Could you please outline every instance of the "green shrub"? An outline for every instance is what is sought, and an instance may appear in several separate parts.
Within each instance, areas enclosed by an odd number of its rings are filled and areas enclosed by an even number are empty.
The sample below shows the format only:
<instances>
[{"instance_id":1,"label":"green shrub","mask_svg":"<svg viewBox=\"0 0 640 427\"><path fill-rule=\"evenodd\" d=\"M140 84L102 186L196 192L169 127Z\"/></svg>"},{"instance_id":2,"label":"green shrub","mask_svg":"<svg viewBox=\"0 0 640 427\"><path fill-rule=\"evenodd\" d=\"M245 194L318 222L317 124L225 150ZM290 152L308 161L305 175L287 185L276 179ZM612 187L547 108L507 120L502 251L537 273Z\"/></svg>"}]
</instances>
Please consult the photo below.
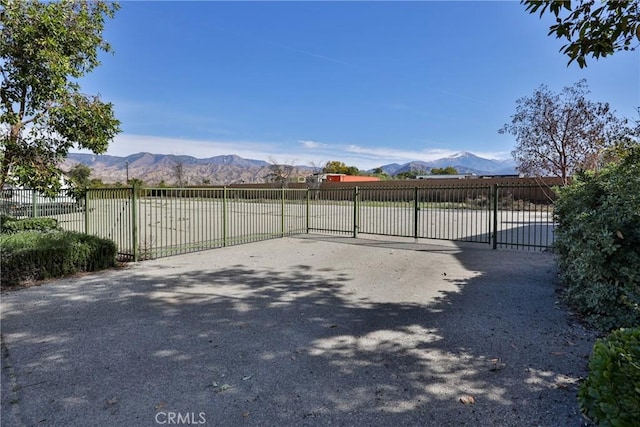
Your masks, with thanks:
<instances>
[{"instance_id":1,"label":"green shrub","mask_svg":"<svg viewBox=\"0 0 640 427\"><path fill-rule=\"evenodd\" d=\"M580 388L578 397L582 411L600 426L637 426L640 421L640 327L632 329L621 329L613 332L606 338L597 341L589 363L589 375Z\"/></svg>"},{"instance_id":2,"label":"green shrub","mask_svg":"<svg viewBox=\"0 0 640 427\"><path fill-rule=\"evenodd\" d=\"M569 305L594 326L605 331L623 327L632 327L640 324L640 149L636 149L622 163L608 167L597 174L582 174L575 178L573 185L560 189L560 196L555 205L555 212L558 225L556 232L556 251L559 256L559 264L562 280L566 286L565 296Z\"/></svg>"},{"instance_id":3,"label":"green shrub","mask_svg":"<svg viewBox=\"0 0 640 427\"><path fill-rule=\"evenodd\" d=\"M36 280L58 277L83 271L93 271L113 267L116 262L117 248L113 241L75 232L61 232L42 233L30 231L0 236L0 249L1 253L0 262L0 284L4 287L18 284L23 281Z\"/></svg>"},{"instance_id":4,"label":"green shrub","mask_svg":"<svg viewBox=\"0 0 640 427\"><path fill-rule=\"evenodd\" d=\"M36 231L45 232L59 229L57 220L53 218L48 218L42 217L18 219L4 215L0 215L0 232L4 234L9 233L14 233L22 231Z\"/></svg>"}]
</instances>

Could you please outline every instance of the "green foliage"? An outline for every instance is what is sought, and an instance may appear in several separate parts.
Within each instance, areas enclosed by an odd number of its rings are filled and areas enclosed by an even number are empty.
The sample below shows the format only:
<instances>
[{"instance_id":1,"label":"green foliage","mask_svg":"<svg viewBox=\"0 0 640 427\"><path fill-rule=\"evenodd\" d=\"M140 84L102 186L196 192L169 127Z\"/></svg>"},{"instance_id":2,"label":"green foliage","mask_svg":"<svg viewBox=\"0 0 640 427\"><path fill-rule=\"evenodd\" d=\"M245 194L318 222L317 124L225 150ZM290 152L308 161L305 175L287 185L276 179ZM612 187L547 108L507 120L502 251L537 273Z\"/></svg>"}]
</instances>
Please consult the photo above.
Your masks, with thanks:
<instances>
[{"instance_id":1,"label":"green foliage","mask_svg":"<svg viewBox=\"0 0 640 427\"><path fill-rule=\"evenodd\" d=\"M54 2L0 0L1 23L0 44L0 66L3 78L0 88L0 120L2 130L0 134L0 188L8 181L49 194L55 193L60 187L61 172L57 166L72 147L85 148L97 153L106 151L108 144L119 131L119 121L115 119L112 104L103 102L96 96L84 95L77 80L99 66L98 51L111 52L111 47L102 37L105 19L113 16L118 7L116 3L83 0Z\"/></svg>"},{"instance_id":2,"label":"green foliage","mask_svg":"<svg viewBox=\"0 0 640 427\"><path fill-rule=\"evenodd\" d=\"M116 261L117 249L113 241L75 232L58 232L43 233L30 231L13 234L0 235L0 248L2 255L0 259L0 268L2 272L0 279L1 286L13 286L25 281L36 280L58 277L83 271L93 271L113 267Z\"/></svg>"},{"instance_id":3,"label":"green foliage","mask_svg":"<svg viewBox=\"0 0 640 427\"><path fill-rule=\"evenodd\" d=\"M90 180L91 170L88 166L79 163L69 170L67 173L71 186L71 188L67 190L67 194L72 197L77 201L83 200L86 193L86 189L90 186L91 181Z\"/></svg>"},{"instance_id":4,"label":"green foliage","mask_svg":"<svg viewBox=\"0 0 640 427\"><path fill-rule=\"evenodd\" d=\"M145 182L142 180L138 178L131 178L129 181L128 185L133 187L134 186L138 188L141 188L145 187Z\"/></svg>"},{"instance_id":5,"label":"green foliage","mask_svg":"<svg viewBox=\"0 0 640 427\"><path fill-rule=\"evenodd\" d=\"M558 225L556 232L556 250L558 254L562 280L566 286L566 298L569 304L595 326L603 330L609 330L621 327L631 327L640 324L640 146L636 145L620 164L612 164L599 173L584 173L577 176L572 185L560 189L555 208Z\"/></svg>"},{"instance_id":6,"label":"green foliage","mask_svg":"<svg viewBox=\"0 0 640 427\"><path fill-rule=\"evenodd\" d=\"M598 340L595 345L589 364L589 375L580 388L578 398L582 411L600 426L637 426L640 419L640 328L636 327L632 329L622 329L612 332L607 338Z\"/></svg>"},{"instance_id":7,"label":"green foliage","mask_svg":"<svg viewBox=\"0 0 640 427\"><path fill-rule=\"evenodd\" d=\"M526 5L526 10L530 13L535 13L539 11L540 17L549 11L554 16L556 23L550 26L549 35L554 35L560 39L565 39L569 42L561 48L561 52L570 58L568 64L576 60L580 68L586 67L586 57L591 56L595 58L605 57L621 50L634 50L632 43L640 39L640 4L639 0L615 1L598 1L592 0L568 1L553 1L525 0L521 2ZM567 16L561 17L565 11Z\"/></svg>"},{"instance_id":8,"label":"green foliage","mask_svg":"<svg viewBox=\"0 0 640 427\"><path fill-rule=\"evenodd\" d=\"M351 175L360 175L360 171L357 167L353 166L347 166L345 163L337 161L328 161L323 168L321 172L326 173L342 174Z\"/></svg>"},{"instance_id":9,"label":"green foliage","mask_svg":"<svg viewBox=\"0 0 640 427\"><path fill-rule=\"evenodd\" d=\"M73 186L79 188L86 188L90 186L90 182L91 169L87 166L82 163L77 164L67 172L67 176L68 176Z\"/></svg>"},{"instance_id":10,"label":"green foliage","mask_svg":"<svg viewBox=\"0 0 640 427\"><path fill-rule=\"evenodd\" d=\"M435 168L431 169L431 174L434 175L457 175L458 173L457 169L456 169L452 166L448 166L444 168Z\"/></svg>"},{"instance_id":11,"label":"green foliage","mask_svg":"<svg viewBox=\"0 0 640 427\"><path fill-rule=\"evenodd\" d=\"M427 175L427 172L423 170L409 170L411 171L407 171L396 174L395 177L397 179L414 179L418 176L421 175Z\"/></svg>"},{"instance_id":12,"label":"green foliage","mask_svg":"<svg viewBox=\"0 0 640 427\"><path fill-rule=\"evenodd\" d=\"M39 217L33 218L16 219L12 217L4 215L0 215L0 232L3 234L9 234L24 231L37 231L44 232L48 231L59 230L58 224L56 219L52 218Z\"/></svg>"}]
</instances>

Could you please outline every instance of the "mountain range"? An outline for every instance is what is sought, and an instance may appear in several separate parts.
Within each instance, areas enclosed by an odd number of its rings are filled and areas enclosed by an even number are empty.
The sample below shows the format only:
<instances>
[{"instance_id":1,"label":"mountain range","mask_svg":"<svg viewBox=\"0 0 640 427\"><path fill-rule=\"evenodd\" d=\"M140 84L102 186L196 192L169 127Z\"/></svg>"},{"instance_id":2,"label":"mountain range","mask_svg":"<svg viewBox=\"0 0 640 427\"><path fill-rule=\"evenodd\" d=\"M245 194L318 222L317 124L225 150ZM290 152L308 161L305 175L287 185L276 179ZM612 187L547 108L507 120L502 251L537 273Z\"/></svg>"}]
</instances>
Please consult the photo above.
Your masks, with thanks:
<instances>
[{"instance_id":1,"label":"mountain range","mask_svg":"<svg viewBox=\"0 0 640 427\"><path fill-rule=\"evenodd\" d=\"M396 163L381 166L382 170L391 175L395 175L403 172L416 171L422 170L428 173L432 168L445 168L452 165L460 174L473 173L479 175L495 175L516 174L515 164L513 160L496 160L483 158L469 152L461 152L454 155L428 162L420 161L413 161L401 165Z\"/></svg>"},{"instance_id":2,"label":"mountain range","mask_svg":"<svg viewBox=\"0 0 640 427\"><path fill-rule=\"evenodd\" d=\"M137 178L148 184L157 184L163 181L168 184L174 184L177 180L176 170L177 164L182 170L183 180L189 185L209 184L214 185L226 185L243 182L250 183L264 183L275 169L271 163L261 160L246 159L235 155L224 155L207 158L146 153L139 153L124 157L75 153L70 153L60 167L66 171L78 164L87 165L92 171L91 178L101 179L105 183L126 182L127 178ZM409 171L424 171L428 173L432 168L443 168L449 166L456 168L459 173L474 173L479 175L516 174L514 164L511 160L502 161L486 159L467 152L462 152L452 156L428 162L416 161L401 164L393 163L379 167L390 176ZM290 177L304 177L317 171L308 166L291 165Z\"/></svg>"}]
</instances>

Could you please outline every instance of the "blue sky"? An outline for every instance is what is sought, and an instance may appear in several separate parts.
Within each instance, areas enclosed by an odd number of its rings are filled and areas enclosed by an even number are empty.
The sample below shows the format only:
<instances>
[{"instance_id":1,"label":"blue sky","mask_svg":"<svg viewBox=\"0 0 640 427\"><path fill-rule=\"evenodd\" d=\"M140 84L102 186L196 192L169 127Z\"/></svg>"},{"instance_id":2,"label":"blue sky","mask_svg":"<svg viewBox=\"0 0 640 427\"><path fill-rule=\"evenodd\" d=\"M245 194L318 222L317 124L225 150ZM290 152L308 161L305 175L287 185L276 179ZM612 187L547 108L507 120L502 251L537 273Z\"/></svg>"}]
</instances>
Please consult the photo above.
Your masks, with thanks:
<instances>
[{"instance_id":1,"label":"blue sky","mask_svg":"<svg viewBox=\"0 0 640 427\"><path fill-rule=\"evenodd\" d=\"M542 83L557 91L586 77L594 101L609 102L620 116L637 119L636 107L640 105L640 53L622 52L598 61L590 60L586 69L567 64L567 58L558 52L563 42L547 35L551 19L528 14L518 1L311 2L151 2L123 1L114 19L107 22L104 35L116 52L101 55L102 65L81 81L83 91L113 103L123 131L109 147L108 155L130 155L141 151L202 157L227 154L282 163L321 165L332 159L365 169L414 160L430 160L466 150L489 158L507 159L514 146L513 137L496 132L514 115L517 98L531 95Z\"/></svg>"}]
</instances>

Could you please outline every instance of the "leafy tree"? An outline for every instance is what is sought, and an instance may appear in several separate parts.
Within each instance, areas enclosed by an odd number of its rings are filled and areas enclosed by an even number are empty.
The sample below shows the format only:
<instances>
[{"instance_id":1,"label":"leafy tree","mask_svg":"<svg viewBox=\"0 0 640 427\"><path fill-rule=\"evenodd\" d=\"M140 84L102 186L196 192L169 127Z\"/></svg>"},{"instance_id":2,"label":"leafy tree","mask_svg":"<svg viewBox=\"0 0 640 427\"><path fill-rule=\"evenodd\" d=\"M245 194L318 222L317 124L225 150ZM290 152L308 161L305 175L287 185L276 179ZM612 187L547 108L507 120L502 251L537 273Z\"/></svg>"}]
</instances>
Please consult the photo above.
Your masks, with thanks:
<instances>
[{"instance_id":1,"label":"leafy tree","mask_svg":"<svg viewBox=\"0 0 640 427\"><path fill-rule=\"evenodd\" d=\"M144 187L145 185L144 181L138 178L131 178L128 183L128 185L133 187L134 186L140 188Z\"/></svg>"},{"instance_id":2,"label":"leafy tree","mask_svg":"<svg viewBox=\"0 0 640 427\"><path fill-rule=\"evenodd\" d=\"M610 109L608 103L593 102L587 99L588 90L586 80L582 79L571 87L565 87L560 94L553 93L544 84L530 97L524 97L516 101L516 114L512 116L511 123L507 123L499 132L513 134L516 139L516 146L512 154L517 163L519 172L532 176L559 176L565 184L573 173L579 170L596 170L600 163L600 158L605 149L613 145L625 128L626 120L618 119Z\"/></svg>"},{"instance_id":3,"label":"leafy tree","mask_svg":"<svg viewBox=\"0 0 640 427\"><path fill-rule=\"evenodd\" d=\"M602 163L606 165L610 163L620 163L625 158L633 154L634 151L638 150L638 146L640 143L640 107L637 107L638 116L633 126L623 126L612 146L606 148L602 156Z\"/></svg>"},{"instance_id":4,"label":"leafy tree","mask_svg":"<svg viewBox=\"0 0 640 427\"><path fill-rule=\"evenodd\" d=\"M0 0L0 70L2 77L0 92L0 187L9 181L50 193L59 189L61 172L58 165L72 147L85 148L97 154L105 152L109 143L119 131L119 122L114 116L112 104L102 102L99 97L82 94L78 80L99 65L98 51L111 52L111 47L102 37L105 18L112 18L119 5L100 1L87 1L40 2L33 0Z\"/></svg>"},{"instance_id":5,"label":"leafy tree","mask_svg":"<svg viewBox=\"0 0 640 427\"><path fill-rule=\"evenodd\" d=\"M339 161L328 161L325 165L322 170L323 173L330 173L352 175L359 175L360 171L357 167L353 166L348 166L344 163Z\"/></svg>"},{"instance_id":6,"label":"leafy tree","mask_svg":"<svg viewBox=\"0 0 640 427\"><path fill-rule=\"evenodd\" d=\"M382 180L391 180L392 178L391 176L380 167L377 167L372 170L371 176L377 177Z\"/></svg>"},{"instance_id":7,"label":"leafy tree","mask_svg":"<svg viewBox=\"0 0 640 427\"><path fill-rule=\"evenodd\" d=\"M529 13L539 12L541 18L546 13L552 14L556 19L556 24L550 26L549 34L569 42L559 50L570 58L568 65L575 60L581 68L586 67L586 57L591 56L595 58L604 57L621 50L634 50L633 42L640 40L640 0L614 1L597 1L593 0L567 1L550 0L545 1L535 0L522 1Z\"/></svg>"},{"instance_id":8,"label":"leafy tree","mask_svg":"<svg viewBox=\"0 0 640 427\"><path fill-rule=\"evenodd\" d=\"M415 179L419 175L426 175L427 173L426 171L422 170L409 170L411 171L400 172L394 176L398 179Z\"/></svg>"},{"instance_id":9,"label":"leafy tree","mask_svg":"<svg viewBox=\"0 0 640 427\"><path fill-rule=\"evenodd\" d=\"M104 182L99 178L94 178L89 181L89 187L92 188L104 188L105 186Z\"/></svg>"},{"instance_id":10,"label":"leafy tree","mask_svg":"<svg viewBox=\"0 0 640 427\"><path fill-rule=\"evenodd\" d=\"M72 185L77 188L86 188L90 186L90 181L91 169L87 166L82 163L77 164L66 173Z\"/></svg>"},{"instance_id":11,"label":"leafy tree","mask_svg":"<svg viewBox=\"0 0 640 427\"><path fill-rule=\"evenodd\" d=\"M451 166L448 166L444 168L435 168L431 169L431 174L434 175L457 175L458 173L457 169Z\"/></svg>"},{"instance_id":12,"label":"leafy tree","mask_svg":"<svg viewBox=\"0 0 640 427\"><path fill-rule=\"evenodd\" d=\"M79 201L83 199L90 182L89 178L91 174L91 169L87 166L83 164L77 164L67 172L68 180L72 187L67 190L67 194Z\"/></svg>"}]
</instances>

